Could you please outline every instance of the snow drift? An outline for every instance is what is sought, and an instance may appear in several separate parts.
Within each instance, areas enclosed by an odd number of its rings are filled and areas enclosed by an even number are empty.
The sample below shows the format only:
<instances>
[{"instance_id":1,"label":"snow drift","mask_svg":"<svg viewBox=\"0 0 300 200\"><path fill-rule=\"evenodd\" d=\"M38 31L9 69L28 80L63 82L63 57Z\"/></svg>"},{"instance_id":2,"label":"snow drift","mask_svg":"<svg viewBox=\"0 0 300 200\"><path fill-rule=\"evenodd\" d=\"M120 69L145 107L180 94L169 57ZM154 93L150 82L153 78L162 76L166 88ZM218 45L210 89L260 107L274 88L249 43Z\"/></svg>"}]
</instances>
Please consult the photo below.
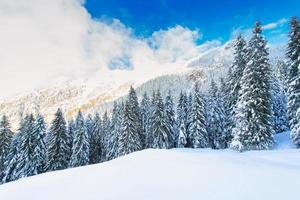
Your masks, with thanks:
<instances>
[{"instance_id":1,"label":"snow drift","mask_svg":"<svg viewBox=\"0 0 300 200\"><path fill-rule=\"evenodd\" d=\"M212 200L227 199L273 199L295 199L298 195L298 191L300 176L300 151L293 148L289 141L288 132L276 136L278 143L278 149L271 151L255 151L239 153L228 150L190 149L157 150L151 149L137 152L105 163L83 167L53 172L27 178L0 186L0 199L52 199L131 199L208 199Z\"/></svg>"}]
</instances>

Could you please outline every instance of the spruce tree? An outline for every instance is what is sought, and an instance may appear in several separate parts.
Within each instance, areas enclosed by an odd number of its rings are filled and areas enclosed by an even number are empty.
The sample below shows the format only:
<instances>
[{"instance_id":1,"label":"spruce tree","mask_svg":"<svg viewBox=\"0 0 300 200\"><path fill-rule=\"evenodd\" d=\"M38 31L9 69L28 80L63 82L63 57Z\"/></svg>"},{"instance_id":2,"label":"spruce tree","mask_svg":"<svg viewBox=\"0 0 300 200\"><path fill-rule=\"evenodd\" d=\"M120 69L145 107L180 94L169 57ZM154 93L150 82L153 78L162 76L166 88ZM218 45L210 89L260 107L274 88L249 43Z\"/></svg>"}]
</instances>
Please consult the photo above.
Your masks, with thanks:
<instances>
[{"instance_id":1,"label":"spruce tree","mask_svg":"<svg viewBox=\"0 0 300 200\"><path fill-rule=\"evenodd\" d=\"M67 135L68 135L70 139L68 140L67 141L67 145L68 145L70 150L68 156L67 154L67 159L69 160L71 159L73 144L75 134L76 126L74 119L72 119L68 122L67 127Z\"/></svg>"},{"instance_id":2,"label":"spruce tree","mask_svg":"<svg viewBox=\"0 0 300 200\"><path fill-rule=\"evenodd\" d=\"M121 120L122 110L121 106L116 103L118 102L114 102L111 124L111 132L109 136L108 143L108 149L107 156L107 160L110 160L115 158L118 157L118 150L119 146L118 145L119 141L119 137L121 130Z\"/></svg>"},{"instance_id":3,"label":"spruce tree","mask_svg":"<svg viewBox=\"0 0 300 200\"><path fill-rule=\"evenodd\" d=\"M227 139L228 139L226 130L226 121L224 105L221 99L221 93L218 88L218 87L214 81L213 82L212 80L211 85L209 92L209 105L208 124L209 124L208 128L211 147L217 149L223 149L227 147Z\"/></svg>"},{"instance_id":4,"label":"spruce tree","mask_svg":"<svg viewBox=\"0 0 300 200\"><path fill-rule=\"evenodd\" d=\"M71 138L68 134L67 128L66 127L66 123L62 112L61 109L58 109L52 122L47 136L47 162L46 167L47 171L52 171L56 170L65 169L67 168L70 160L69 157L71 151L70 147L69 142Z\"/></svg>"},{"instance_id":5,"label":"spruce tree","mask_svg":"<svg viewBox=\"0 0 300 200\"><path fill-rule=\"evenodd\" d=\"M288 86L289 75L289 71L288 66L286 62L282 60L279 60L276 65L276 69L275 73L278 80L279 84L283 89L285 95L288 96L288 92L289 84Z\"/></svg>"},{"instance_id":6,"label":"spruce tree","mask_svg":"<svg viewBox=\"0 0 300 200\"><path fill-rule=\"evenodd\" d=\"M194 90L194 96L192 105L191 118L191 119L189 127L190 136L189 134L190 139L189 143L189 147L196 148L205 148L209 147L209 141L207 129L206 114L205 102L204 101L203 94L200 93L198 84L196 84Z\"/></svg>"},{"instance_id":7,"label":"spruce tree","mask_svg":"<svg viewBox=\"0 0 300 200\"><path fill-rule=\"evenodd\" d=\"M0 183L4 176L5 170L5 163L6 163L9 152L9 150L13 135L13 133L10 128L10 124L6 116L4 114L0 122Z\"/></svg>"},{"instance_id":8,"label":"spruce tree","mask_svg":"<svg viewBox=\"0 0 300 200\"><path fill-rule=\"evenodd\" d=\"M32 135L33 140L34 138L33 151L33 168L34 174L39 174L44 172L45 171L46 159L46 152L47 154L46 147L46 124L43 116L39 114L36 119L34 123Z\"/></svg>"},{"instance_id":9,"label":"spruce tree","mask_svg":"<svg viewBox=\"0 0 300 200\"><path fill-rule=\"evenodd\" d=\"M177 139L177 144L182 143L180 144L181 146L183 141L186 141L187 137L187 131L188 125L187 127L188 121L188 103L187 96L185 93L181 92L179 98L177 108L177 117L176 121L177 123L177 127L178 131L176 141ZM181 138L185 137L185 140L182 139L180 143L178 136L181 134ZM184 144L187 145L187 144L188 143Z\"/></svg>"},{"instance_id":10,"label":"spruce tree","mask_svg":"<svg viewBox=\"0 0 300 200\"><path fill-rule=\"evenodd\" d=\"M243 75L243 72L246 66L247 60L247 46L246 42L242 36L238 35L237 39L235 40L234 47L234 61L232 65L230 66L226 79L226 87L224 88L227 94L226 97L224 107L225 105L225 112L228 118L226 122L226 127L225 131L227 135L231 135L231 132L235 125L235 112L239 95L240 94L241 86L241 79Z\"/></svg>"},{"instance_id":11,"label":"spruce tree","mask_svg":"<svg viewBox=\"0 0 300 200\"><path fill-rule=\"evenodd\" d=\"M93 118L91 114L88 114L88 115L85 120L85 123L87 131L89 137L92 135L94 126L94 122Z\"/></svg>"},{"instance_id":12,"label":"spruce tree","mask_svg":"<svg viewBox=\"0 0 300 200\"><path fill-rule=\"evenodd\" d=\"M35 120L32 114L28 115L27 114L23 120L23 121L19 130L20 136L19 141L19 145L18 154L19 154L15 170L15 179L18 179L24 177L31 176L37 174L37 168L34 162L34 152L36 141L37 138L33 138L34 122Z\"/></svg>"},{"instance_id":13,"label":"spruce tree","mask_svg":"<svg viewBox=\"0 0 300 200\"><path fill-rule=\"evenodd\" d=\"M186 136L186 128L183 120L182 119L179 123L178 121L179 126L178 137L177 141L177 145L175 145L179 148L183 148L185 147L187 143Z\"/></svg>"},{"instance_id":14,"label":"spruce tree","mask_svg":"<svg viewBox=\"0 0 300 200\"><path fill-rule=\"evenodd\" d=\"M20 132L18 131L19 132L15 133L12 139L12 141L10 145L9 150L7 157L7 158L5 161L5 169L4 176L2 179L2 183L6 183L17 179L16 173L18 172L15 170L19 160L20 136ZM22 119L21 124L23 124L23 120Z\"/></svg>"},{"instance_id":15,"label":"spruce tree","mask_svg":"<svg viewBox=\"0 0 300 200\"><path fill-rule=\"evenodd\" d=\"M145 148L152 148L153 144L154 137L152 127L151 125L153 120L154 113L156 105L156 93L153 91L150 104L149 110L147 116L148 114L148 124L146 128L146 133Z\"/></svg>"},{"instance_id":16,"label":"spruce tree","mask_svg":"<svg viewBox=\"0 0 300 200\"><path fill-rule=\"evenodd\" d=\"M111 133L111 121L108 115L107 111L106 110L102 118L102 133L100 134L101 136L101 143L102 143L101 147L102 147L101 151L102 155L101 156L102 160L100 161L106 161L109 150L109 141L108 143Z\"/></svg>"},{"instance_id":17,"label":"spruce tree","mask_svg":"<svg viewBox=\"0 0 300 200\"><path fill-rule=\"evenodd\" d=\"M171 138L171 142L170 147L176 147L176 133L177 129L176 125L176 121L174 107L173 98L171 94L171 91L169 90L165 100L165 107L166 117L166 121L169 131Z\"/></svg>"},{"instance_id":18,"label":"spruce tree","mask_svg":"<svg viewBox=\"0 0 300 200\"><path fill-rule=\"evenodd\" d=\"M153 114L151 124L151 129L153 132L153 143L152 148L154 148L167 149L171 147L172 137L170 133L166 118L164 105L163 100L161 96L160 91L157 91L156 96L156 105Z\"/></svg>"},{"instance_id":19,"label":"spruce tree","mask_svg":"<svg viewBox=\"0 0 300 200\"><path fill-rule=\"evenodd\" d=\"M101 154L102 145L101 141L102 125L102 121L100 116L97 112L94 118L94 124L93 131L90 137L90 154L89 152L90 160L90 164L93 164L98 163L101 161L101 157L102 153Z\"/></svg>"},{"instance_id":20,"label":"spruce tree","mask_svg":"<svg viewBox=\"0 0 300 200\"><path fill-rule=\"evenodd\" d=\"M141 142L142 148L144 148L145 138L143 138L142 126L142 122L141 111L139 105L138 99L136 93L136 92L133 87L131 87L128 96L128 100L130 108L131 116L133 117L134 123L135 128L140 138Z\"/></svg>"},{"instance_id":21,"label":"spruce tree","mask_svg":"<svg viewBox=\"0 0 300 200\"><path fill-rule=\"evenodd\" d=\"M70 167L74 167L83 166L89 164L89 138L86 127L84 118L80 110L77 115L75 123L76 123L76 126L73 143L72 153L70 161Z\"/></svg>"},{"instance_id":22,"label":"spruce tree","mask_svg":"<svg viewBox=\"0 0 300 200\"><path fill-rule=\"evenodd\" d=\"M142 145L140 136L140 132L136 129L138 128L136 124L136 118L133 114L132 107L128 100L127 100L124 107L122 123L121 132L119 140L119 151L118 155L120 156L128 154L142 149Z\"/></svg>"},{"instance_id":23,"label":"spruce tree","mask_svg":"<svg viewBox=\"0 0 300 200\"><path fill-rule=\"evenodd\" d=\"M272 109L271 108L271 90L270 81L271 71L268 56L268 51L266 47L266 41L261 34L262 32L262 28L260 23L256 22L253 32L253 36L249 42L247 59L250 59L245 68L241 82L242 86L239 95L236 113L235 114L236 125L233 131L234 138L231 144L231 148L241 151L248 150L256 150L269 149L274 146L273 131L271 120Z\"/></svg>"},{"instance_id":24,"label":"spruce tree","mask_svg":"<svg viewBox=\"0 0 300 200\"><path fill-rule=\"evenodd\" d=\"M193 99L193 95L191 92L187 97L187 110L186 119L187 117L186 126L186 130L187 142L186 147L190 147L191 149L192 145L192 136L190 135L194 134L190 132L190 127L189 129L192 119L192 109Z\"/></svg>"},{"instance_id":25,"label":"spruce tree","mask_svg":"<svg viewBox=\"0 0 300 200\"><path fill-rule=\"evenodd\" d=\"M287 113L287 98L284 91L283 85L280 85L279 78L274 74L272 78L272 109L273 113L272 118L273 130L274 128L275 133L280 133L289 130L288 120Z\"/></svg>"},{"instance_id":26,"label":"spruce tree","mask_svg":"<svg viewBox=\"0 0 300 200\"><path fill-rule=\"evenodd\" d=\"M300 119L299 121L300 113L298 112L300 105L300 75L299 71L300 61L300 27L299 20L294 16L291 21L290 28L288 47L287 52L289 72L288 81L288 113L289 121L291 129L291 138L294 144L300 149Z\"/></svg>"},{"instance_id":27,"label":"spruce tree","mask_svg":"<svg viewBox=\"0 0 300 200\"><path fill-rule=\"evenodd\" d=\"M232 114L229 113L231 112L230 109L229 110L227 106L228 106L227 102L228 102L230 97L227 83L228 77L222 78L221 76L220 80L219 93L220 102L222 106L223 111L225 116L224 121L224 126L225 126L223 131L226 136L226 146L227 148L230 144L232 140L232 127L234 124L233 118Z\"/></svg>"},{"instance_id":28,"label":"spruce tree","mask_svg":"<svg viewBox=\"0 0 300 200\"><path fill-rule=\"evenodd\" d=\"M149 130L150 123L151 107L151 103L149 98L147 94L145 92L144 94L141 103L141 108L142 126L142 140L146 141L144 143L145 148L148 148L149 146L147 140L148 128Z\"/></svg>"}]
</instances>

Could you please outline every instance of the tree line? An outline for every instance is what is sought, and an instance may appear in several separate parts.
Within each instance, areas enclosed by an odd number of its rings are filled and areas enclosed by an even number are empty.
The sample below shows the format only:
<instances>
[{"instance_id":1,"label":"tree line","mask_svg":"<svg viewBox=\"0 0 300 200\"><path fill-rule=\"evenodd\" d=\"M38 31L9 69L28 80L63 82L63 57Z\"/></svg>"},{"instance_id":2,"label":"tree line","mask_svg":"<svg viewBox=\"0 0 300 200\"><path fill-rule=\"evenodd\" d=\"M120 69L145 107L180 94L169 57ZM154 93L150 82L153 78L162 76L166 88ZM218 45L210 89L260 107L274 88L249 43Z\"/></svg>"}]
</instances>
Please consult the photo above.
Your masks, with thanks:
<instances>
[{"instance_id":1,"label":"tree line","mask_svg":"<svg viewBox=\"0 0 300 200\"><path fill-rule=\"evenodd\" d=\"M286 61L280 61L274 68L269 64L267 42L262 33L262 27L259 22L255 23L251 39L247 42L240 34L236 39L234 47L234 61L225 77L218 80L212 80L208 92L204 92L200 83L196 83L192 92L182 91L175 106L173 95L170 91L166 94L162 95L160 91L154 91L150 96L146 92L139 102L135 89L131 87L125 101L119 102L115 101L111 114L105 112L101 117L98 113L85 116L79 111L76 118L66 122L62 110L58 109L51 124L47 125L42 115L27 114L21 121L17 133L11 132L9 121L5 115L0 120L0 179L3 183L46 172L87 165L107 161L140 150L150 148L166 149L173 148L207 148L220 149L231 148L239 151L272 149L276 144L273 134L291 129L291 138L296 146L300 148L300 121L298 109L300 105L300 75L298 70L300 62L300 29L298 18L292 17Z\"/></svg>"}]
</instances>

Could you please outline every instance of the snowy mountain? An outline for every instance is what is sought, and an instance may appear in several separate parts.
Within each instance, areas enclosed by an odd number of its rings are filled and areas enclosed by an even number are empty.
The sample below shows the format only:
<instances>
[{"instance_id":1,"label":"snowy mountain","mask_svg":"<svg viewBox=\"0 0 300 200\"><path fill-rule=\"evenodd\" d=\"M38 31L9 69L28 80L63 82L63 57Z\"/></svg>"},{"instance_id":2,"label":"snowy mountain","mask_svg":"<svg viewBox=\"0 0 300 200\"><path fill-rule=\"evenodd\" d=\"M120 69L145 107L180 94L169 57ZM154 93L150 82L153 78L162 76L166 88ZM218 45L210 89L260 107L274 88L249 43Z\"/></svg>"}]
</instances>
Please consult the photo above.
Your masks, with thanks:
<instances>
[{"instance_id":1,"label":"snowy mountain","mask_svg":"<svg viewBox=\"0 0 300 200\"><path fill-rule=\"evenodd\" d=\"M99 164L47 173L23 179L0 186L0 197L7 200L18 199L58 199L90 199L174 199L208 199L212 200L229 199L233 200L238 199L250 200L255 199L294 199L298 194L298 188L300 176L300 163L299 150L293 148L290 142L288 133L283 133L275 136L279 144L277 150L267 151L251 151L243 153L239 153L227 150L193 149L182 149L160 150L149 149L127 155L114 160Z\"/></svg>"},{"instance_id":2,"label":"snowy mountain","mask_svg":"<svg viewBox=\"0 0 300 200\"><path fill-rule=\"evenodd\" d=\"M159 73L146 72L142 74L134 71L118 70L108 71L91 80L76 80L58 83L54 86L46 88L39 89L5 99L0 100L0 113L5 113L11 121L14 129L18 127L20 117L26 113L31 112L39 112L43 114L48 122L52 119L54 113L59 107L63 109L67 118L74 117L79 109L86 113L102 112L107 109L110 110L112 106L112 101L120 98L126 95L131 85L137 88L137 93L139 97L145 92L151 94L153 90L160 89L164 95L167 90L171 90L175 97L183 90L190 91L195 81L200 81L203 88L205 89L211 78L216 80L223 76L231 62L232 64L233 54L232 41L207 49L196 58L189 61L181 68L177 68L165 70L162 69ZM278 59L280 56L273 56L272 59ZM272 51L274 55L278 55L276 51Z\"/></svg>"}]
</instances>

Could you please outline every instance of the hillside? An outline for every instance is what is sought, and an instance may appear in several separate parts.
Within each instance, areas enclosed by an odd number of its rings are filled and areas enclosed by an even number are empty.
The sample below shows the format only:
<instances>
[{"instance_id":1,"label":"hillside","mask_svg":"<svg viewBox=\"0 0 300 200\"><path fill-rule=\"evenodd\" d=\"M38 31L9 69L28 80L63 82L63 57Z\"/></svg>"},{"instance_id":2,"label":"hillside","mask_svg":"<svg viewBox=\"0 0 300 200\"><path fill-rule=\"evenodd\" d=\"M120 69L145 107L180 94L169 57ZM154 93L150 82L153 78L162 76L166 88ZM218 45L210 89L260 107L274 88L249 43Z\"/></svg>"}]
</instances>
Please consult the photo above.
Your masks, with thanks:
<instances>
[{"instance_id":1,"label":"hillside","mask_svg":"<svg viewBox=\"0 0 300 200\"><path fill-rule=\"evenodd\" d=\"M152 150L146 150L134 153L105 163L89 166L48 173L5 184L0 186L0 197L5 200L20 199L52 199L90 199L187 199L208 199L212 200L227 199L233 200L238 199L250 200L257 199L293 199L297 196L300 177L300 163L299 150L293 148L290 143L288 133L277 134L278 149L271 151L254 151L239 153L228 150L192 149Z\"/></svg>"}]
</instances>

